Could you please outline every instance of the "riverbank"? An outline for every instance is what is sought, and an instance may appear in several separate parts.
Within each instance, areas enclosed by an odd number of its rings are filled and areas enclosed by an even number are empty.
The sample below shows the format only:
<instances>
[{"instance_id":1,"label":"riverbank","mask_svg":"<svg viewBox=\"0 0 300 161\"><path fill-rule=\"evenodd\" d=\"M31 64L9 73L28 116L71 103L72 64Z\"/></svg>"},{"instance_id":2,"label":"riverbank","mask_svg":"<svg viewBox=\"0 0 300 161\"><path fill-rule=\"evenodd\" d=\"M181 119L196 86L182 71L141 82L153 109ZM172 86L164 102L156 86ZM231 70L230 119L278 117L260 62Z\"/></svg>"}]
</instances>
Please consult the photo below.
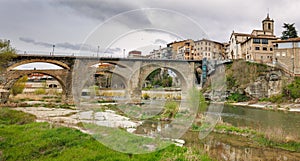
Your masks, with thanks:
<instances>
[{"instance_id":1,"label":"riverbank","mask_svg":"<svg viewBox=\"0 0 300 161\"><path fill-rule=\"evenodd\" d=\"M227 105L236 106L240 106L252 108L255 108L269 110L277 110L293 112L299 112L300 114L300 104L292 103L283 103L279 104L268 102L259 102L255 103L249 102L237 102L233 103L226 103Z\"/></svg>"},{"instance_id":2,"label":"riverbank","mask_svg":"<svg viewBox=\"0 0 300 161\"><path fill-rule=\"evenodd\" d=\"M172 145L164 149L155 151L151 153L141 154L128 154L115 151L105 146L99 142L93 137L78 130L48 123L35 122L36 117L30 114L6 108L0 108L0 160L69 160L143 160L148 161L170 160L211 160L208 156L203 153L199 152L199 149L196 150L192 148L184 147L179 147Z\"/></svg>"}]
</instances>

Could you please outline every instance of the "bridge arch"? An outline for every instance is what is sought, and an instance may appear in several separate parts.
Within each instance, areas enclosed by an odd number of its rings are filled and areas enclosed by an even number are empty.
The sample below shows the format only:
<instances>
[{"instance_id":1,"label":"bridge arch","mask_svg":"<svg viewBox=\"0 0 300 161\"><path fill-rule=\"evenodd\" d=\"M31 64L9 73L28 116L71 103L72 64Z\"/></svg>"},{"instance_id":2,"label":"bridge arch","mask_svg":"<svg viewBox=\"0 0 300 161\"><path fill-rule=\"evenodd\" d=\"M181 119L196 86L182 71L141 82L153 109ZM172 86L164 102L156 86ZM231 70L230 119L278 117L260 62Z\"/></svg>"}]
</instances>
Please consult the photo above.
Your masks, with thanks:
<instances>
[{"instance_id":1,"label":"bridge arch","mask_svg":"<svg viewBox=\"0 0 300 161\"><path fill-rule=\"evenodd\" d=\"M66 64L62 62L57 60L47 59L25 59L27 60L23 60L19 62L15 63L7 68L7 71L13 70L15 68L21 65L32 63L47 63L56 65L63 68L64 69L70 70L70 67Z\"/></svg>"},{"instance_id":2,"label":"bridge arch","mask_svg":"<svg viewBox=\"0 0 300 161\"><path fill-rule=\"evenodd\" d=\"M166 68L171 70L176 74L180 81L181 85L181 96L182 98L186 98L188 96L188 92L191 87L193 87L194 77L194 72L192 69L193 65L189 65L189 63L184 62L179 64L175 66L172 66L172 63L159 63L147 62L141 66L140 67L140 68L132 72L128 79L128 85L126 93L126 95L131 98L127 98L134 103L136 102L140 102L141 97L142 93L142 87L144 82L149 75L154 71L161 68Z\"/></svg>"},{"instance_id":3,"label":"bridge arch","mask_svg":"<svg viewBox=\"0 0 300 161\"><path fill-rule=\"evenodd\" d=\"M184 75L186 75L181 71L179 70L181 69L175 69L174 67L168 66L164 65L166 66L154 65L148 65L141 68L142 72L142 75L141 73L140 78L139 87L142 87L143 83L150 74L155 71L161 68L164 68L169 69L174 72L179 79L181 84L181 88L183 89L187 89L188 84L186 79Z\"/></svg>"},{"instance_id":4,"label":"bridge arch","mask_svg":"<svg viewBox=\"0 0 300 161\"><path fill-rule=\"evenodd\" d=\"M121 73L117 71L106 70L102 71L105 73L112 74L112 78L111 83L113 83L117 81L121 81L124 86L124 88L127 88L128 86L126 76L125 76ZM118 79L119 78L121 79Z\"/></svg>"},{"instance_id":5,"label":"bridge arch","mask_svg":"<svg viewBox=\"0 0 300 161\"><path fill-rule=\"evenodd\" d=\"M65 97L67 91L65 82L63 80L61 77L52 73L51 72L51 71L28 70L24 70L22 71L18 71L16 75L16 72L12 72L9 79L6 82L2 88L8 91L9 91L16 82L18 80L24 76L27 75L27 76L34 73L38 73L53 77L54 79L58 81L61 86L62 90L62 97ZM1 96L3 100L1 100L2 103L6 103L7 102L10 95L10 92L8 92L5 96ZM62 100L63 102L65 98L62 98Z\"/></svg>"}]
</instances>

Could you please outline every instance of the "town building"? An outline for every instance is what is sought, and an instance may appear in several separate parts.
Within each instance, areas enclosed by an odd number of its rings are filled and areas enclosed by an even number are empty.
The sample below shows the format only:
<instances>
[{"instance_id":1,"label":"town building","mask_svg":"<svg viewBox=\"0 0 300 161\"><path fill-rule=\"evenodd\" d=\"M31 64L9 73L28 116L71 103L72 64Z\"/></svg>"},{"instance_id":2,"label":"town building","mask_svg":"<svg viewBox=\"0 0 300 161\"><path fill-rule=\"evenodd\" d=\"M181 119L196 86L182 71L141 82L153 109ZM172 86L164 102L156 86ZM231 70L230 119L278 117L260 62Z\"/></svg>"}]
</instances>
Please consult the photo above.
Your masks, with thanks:
<instances>
[{"instance_id":1,"label":"town building","mask_svg":"<svg viewBox=\"0 0 300 161\"><path fill-rule=\"evenodd\" d=\"M149 58L152 59L172 59L172 51L171 47L167 47L163 48L160 46L158 50L154 49L154 50L150 52Z\"/></svg>"},{"instance_id":2,"label":"town building","mask_svg":"<svg viewBox=\"0 0 300 161\"><path fill-rule=\"evenodd\" d=\"M251 35L249 34L240 33L236 33L233 31L230 37L229 45L229 49L228 54L227 53L229 59L243 59L242 55L241 52L242 54L241 44L251 37Z\"/></svg>"},{"instance_id":3,"label":"town building","mask_svg":"<svg viewBox=\"0 0 300 161\"><path fill-rule=\"evenodd\" d=\"M194 54L195 50L194 49L194 45L195 45L193 40L187 40L182 46L178 46L178 48L177 52L176 59L181 60L194 60Z\"/></svg>"},{"instance_id":4,"label":"town building","mask_svg":"<svg viewBox=\"0 0 300 161\"><path fill-rule=\"evenodd\" d=\"M195 49L194 56L193 60L200 60L204 58L206 58L209 60L213 59L217 60L221 60L225 58L225 51L224 44L215 41L204 39L193 42L195 43L194 44L194 51Z\"/></svg>"},{"instance_id":5,"label":"town building","mask_svg":"<svg viewBox=\"0 0 300 161\"><path fill-rule=\"evenodd\" d=\"M262 21L262 30L253 30L251 34L237 33L232 33L231 35L229 49L229 56L227 56L231 59L241 59L262 63L271 63L273 60L273 52L274 54L272 41L277 40L276 36L274 34L274 20L270 19L269 14L268 14L266 18Z\"/></svg>"},{"instance_id":6,"label":"town building","mask_svg":"<svg viewBox=\"0 0 300 161\"><path fill-rule=\"evenodd\" d=\"M297 38L292 38L285 40L279 40L273 41L274 50L274 54L275 62L282 67L288 72L296 76L300 76L300 39L299 37Z\"/></svg>"},{"instance_id":7,"label":"town building","mask_svg":"<svg viewBox=\"0 0 300 161\"><path fill-rule=\"evenodd\" d=\"M172 58L173 59L184 59L184 51L182 50L186 50L184 49L181 47L186 46L186 49L188 48L192 48L187 46L189 45L188 44L192 45L193 41L194 40L188 39L186 40L172 42L168 44L167 43L167 47L171 48ZM186 54L189 55L189 53ZM179 56L177 55L180 54Z\"/></svg>"},{"instance_id":8,"label":"town building","mask_svg":"<svg viewBox=\"0 0 300 161\"><path fill-rule=\"evenodd\" d=\"M141 51L133 50L134 51L130 51L128 54L128 58L141 58L139 59L144 58L146 57L144 56L143 56Z\"/></svg>"}]
</instances>

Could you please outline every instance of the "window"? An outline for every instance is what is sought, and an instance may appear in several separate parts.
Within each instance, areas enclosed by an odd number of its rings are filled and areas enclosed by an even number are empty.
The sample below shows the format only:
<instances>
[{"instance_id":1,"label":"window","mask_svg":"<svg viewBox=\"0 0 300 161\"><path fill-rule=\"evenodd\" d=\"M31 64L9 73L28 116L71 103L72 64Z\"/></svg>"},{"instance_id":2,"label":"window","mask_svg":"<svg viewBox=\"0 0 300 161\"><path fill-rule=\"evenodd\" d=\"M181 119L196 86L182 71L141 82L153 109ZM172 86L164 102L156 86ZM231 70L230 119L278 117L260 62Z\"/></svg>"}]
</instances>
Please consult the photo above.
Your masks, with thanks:
<instances>
[{"instance_id":1,"label":"window","mask_svg":"<svg viewBox=\"0 0 300 161\"><path fill-rule=\"evenodd\" d=\"M266 51L267 51L267 47L263 47L263 50Z\"/></svg>"},{"instance_id":2,"label":"window","mask_svg":"<svg viewBox=\"0 0 300 161\"><path fill-rule=\"evenodd\" d=\"M268 39L262 39L262 44L268 44Z\"/></svg>"},{"instance_id":3,"label":"window","mask_svg":"<svg viewBox=\"0 0 300 161\"><path fill-rule=\"evenodd\" d=\"M263 59L263 56L261 56L261 59Z\"/></svg>"},{"instance_id":4,"label":"window","mask_svg":"<svg viewBox=\"0 0 300 161\"><path fill-rule=\"evenodd\" d=\"M271 23L268 23L268 29L271 30Z\"/></svg>"},{"instance_id":5,"label":"window","mask_svg":"<svg viewBox=\"0 0 300 161\"><path fill-rule=\"evenodd\" d=\"M255 47L255 50L260 50L260 47Z\"/></svg>"},{"instance_id":6,"label":"window","mask_svg":"<svg viewBox=\"0 0 300 161\"><path fill-rule=\"evenodd\" d=\"M253 41L254 44L260 44L260 39L254 38Z\"/></svg>"},{"instance_id":7,"label":"window","mask_svg":"<svg viewBox=\"0 0 300 161\"><path fill-rule=\"evenodd\" d=\"M270 51L273 51L273 48L270 48Z\"/></svg>"}]
</instances>

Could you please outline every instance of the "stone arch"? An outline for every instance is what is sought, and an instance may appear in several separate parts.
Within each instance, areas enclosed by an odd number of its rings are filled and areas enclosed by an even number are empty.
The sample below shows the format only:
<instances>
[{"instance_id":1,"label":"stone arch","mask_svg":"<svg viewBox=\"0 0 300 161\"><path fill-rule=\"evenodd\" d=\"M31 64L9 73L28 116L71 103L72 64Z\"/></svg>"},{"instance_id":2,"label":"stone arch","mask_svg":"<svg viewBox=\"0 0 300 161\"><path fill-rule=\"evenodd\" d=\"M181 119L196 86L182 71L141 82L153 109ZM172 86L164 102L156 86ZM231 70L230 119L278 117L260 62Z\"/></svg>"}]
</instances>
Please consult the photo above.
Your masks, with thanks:
<instances>
[{"instance_id":1,"label":"stone arch","mask_svg":"<svg viewBox=\"0 0 300 161\"><path fill-rule=\"evenodd\" d=\"M177 76L180 80L181 84L181 88L184 89L188 88L187 87L187 83L188 85L186 78L185 80L184 72L183 74L180 70L173 68L175 67L166 66L154 65L156 66L148 65L146 66L145 66L141 69L143 72L143 74L141 74L140 82L139 83L140 88L142 84L150 74L156 70L160 69L161 68L166 68L172 70Z\"/></svg>"},{"instance_id":2,"label":"stone arch","mask_svg":"<svg viewBox=\"0 0 300 161\"><path fill-rule=\"evenodd\" d=\"M13 70L15 68L21 65L32 63L48 63L56 65L62 67L63 69L67 69L70 70L70 67L66 64L62 62L57 60L47 59L29 59L27 60L23 60L12 65L7 68L7 71Z\"/></svg>"},{"instance_id":3,"label":"stone arch","mask_svg":"<svg viewBox=\"0 0 300 161\"><path fill-rule=\"evenodd\" d=\"M128 79L128 87L126 91L126 95L131 98L128 98L131 102L136 103L140 102L140 100L142 92L142 85L144 81L150 73L160 68L166 68L170 69L177 75L181 82L181 92L182 98L186 98L188 93L188 91L192 86L193 88L194 76L194 69L192 68L190 63L184 62L180 63L175 66L172 66L172 63L160 63L146 62L142 65L141 65L139 69L135 70L132 74Z\"/></svg>"},{"instance_id":4,"label":"stone arch","mask_svg":"<svg viewBox=\"0 0 300 161\"><path fill-rule=\"evenodd\" d=\"M105 70L102 72L107 73L109 73L117 76L121 78L121 82L123 83L125 87L123 88L127 88L128 86L127 81L128 83L128 81L125 76L121 73L116 71Z\"/></svg>"},{"instance_id":5,"label":"stone arch","mask_svg":"<svg viewBox=\"0 0 300 161\"><path fill-rule=\"evenodd\" d=\"M38 73L47 75L52 77L58 81L61 86L62 90L62 96L65 97L67 91L65 81L64 83L63 79L59 77L61 76L57 76L51 73L51 72L35 70L25 70L21 71L18 71L18 74L13 73L10 77L6 82L3 87L4 90L10 91L10 90L12 87L16 82L18 80L23 77L23 76L32 74L33 73ZM3 97L2 95L2 99L5 99L0 101L3 103L6 103L8 100L10 93L9 91L8 93L6 96ZM62 101L64 101L64 98L62 98Z\"/></svg>"}]
</instances>

